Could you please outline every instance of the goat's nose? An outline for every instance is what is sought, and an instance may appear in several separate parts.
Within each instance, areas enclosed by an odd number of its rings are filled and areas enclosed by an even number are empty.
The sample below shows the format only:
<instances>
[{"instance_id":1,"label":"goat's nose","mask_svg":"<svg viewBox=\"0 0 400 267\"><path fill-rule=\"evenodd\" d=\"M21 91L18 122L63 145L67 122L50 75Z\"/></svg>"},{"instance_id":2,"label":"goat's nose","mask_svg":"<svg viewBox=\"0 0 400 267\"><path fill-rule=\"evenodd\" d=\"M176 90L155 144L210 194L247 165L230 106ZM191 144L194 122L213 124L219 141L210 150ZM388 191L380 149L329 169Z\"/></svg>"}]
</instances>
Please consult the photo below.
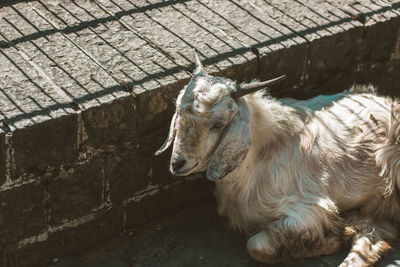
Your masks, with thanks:
<instances>
[{"instance_id":1,"label":"goat's nose","mask_svg":"<svg viewBox=\"0 0 400 267\"><path fill-rule=\"evenodd\" d=\"M175 161L171 162L172 169L175 171L179 170L179 169L185 165L186 161L183 159L176 159L178 160L173 160Z\"/></svg>"}]
</instances>

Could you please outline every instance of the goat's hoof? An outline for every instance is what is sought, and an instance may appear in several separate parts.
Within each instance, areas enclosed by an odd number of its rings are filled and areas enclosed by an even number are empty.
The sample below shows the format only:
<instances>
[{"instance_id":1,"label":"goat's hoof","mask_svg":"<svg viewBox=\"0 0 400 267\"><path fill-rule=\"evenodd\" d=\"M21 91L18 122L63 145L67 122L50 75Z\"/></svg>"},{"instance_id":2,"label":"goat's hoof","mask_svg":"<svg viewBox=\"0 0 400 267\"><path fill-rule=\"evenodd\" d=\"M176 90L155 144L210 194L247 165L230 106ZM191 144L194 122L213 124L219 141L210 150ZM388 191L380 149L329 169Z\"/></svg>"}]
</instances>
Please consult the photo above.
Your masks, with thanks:
<instances>
[{"instance_id":1,"label":"goat's hoof","mask_svg":"<svg viewBox=\"0 0 400 267\"><path fill-rule=\"evenodd\" d=\"M350 255L338 266L341 267L366 267L371 266L370 264L362 260L359 256L354 255Z\"/></svg>"}]
</instances>

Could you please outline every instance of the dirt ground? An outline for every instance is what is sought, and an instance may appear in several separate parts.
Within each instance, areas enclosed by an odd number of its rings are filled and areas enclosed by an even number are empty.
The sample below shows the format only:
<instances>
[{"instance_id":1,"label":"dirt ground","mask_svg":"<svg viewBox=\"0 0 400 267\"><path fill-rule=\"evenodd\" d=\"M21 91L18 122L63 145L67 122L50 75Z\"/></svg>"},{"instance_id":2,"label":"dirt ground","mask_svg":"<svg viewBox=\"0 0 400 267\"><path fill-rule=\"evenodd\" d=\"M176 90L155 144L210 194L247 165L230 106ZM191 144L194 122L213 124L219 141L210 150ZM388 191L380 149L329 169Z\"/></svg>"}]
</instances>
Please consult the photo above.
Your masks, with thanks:
<instances>
[{"instance_id":1,"label":"dirt ground","mask_svg":"<svg viewBox=\"0 0 400 267\"><path fill-rule=\"evenodd\" d=\"M137 230L116 236L110 240L97 246L86 252L60 259L54 259L51 267L65 267L69 266L80 267L111 267L174 266L228 266L241 267L265 266L252 260L246 253L246 238L240 234L230 230L225 219L219 218L216 212L216 205L214 201L208 200L195 206L187 207L177 213L166 216L148 224ZM344 259L346 252L333 255L299 262L276 265L274 266L337 266ZM378 264L378 266L400 266L400 247L398 243L387 257Z\"/></svg>"}]
</instances>

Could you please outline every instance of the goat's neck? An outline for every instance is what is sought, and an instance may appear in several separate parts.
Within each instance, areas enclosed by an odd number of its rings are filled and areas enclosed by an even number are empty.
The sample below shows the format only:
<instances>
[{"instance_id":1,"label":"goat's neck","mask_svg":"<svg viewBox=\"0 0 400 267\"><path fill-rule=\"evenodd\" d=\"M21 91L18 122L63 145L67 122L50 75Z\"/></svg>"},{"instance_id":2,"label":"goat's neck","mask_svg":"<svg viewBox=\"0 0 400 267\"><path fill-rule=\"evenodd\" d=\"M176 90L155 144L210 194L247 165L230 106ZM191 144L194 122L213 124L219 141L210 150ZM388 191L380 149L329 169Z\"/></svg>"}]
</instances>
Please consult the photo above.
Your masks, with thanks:
<instances>
[{"instance_id":1,"label":"goat's neck","mask_svg":"<svg viewBox=\"0 0 400 267\"><path fill-rule=\"evenodd\" d=\"M268 183L273 183L268 177L268 168L286 146L291 146L296 139L304 124L298 112L294 109L283 105L272 99L265 99L257 95L246 96L246 101L250 114L250 123L252 139L248 153L241 165L220 181L216 182L217 187L216 196L219 203L219 210L220 214L226 214L230 219L232 226L247 231L260 224L264 224L277 213L275 204L280 202L274 199L274 193L267 191L274 187ZM258 201L252 200L253 205L249 206L246 204L256 196Z\"/></svg>"},{"instance_id":2,"label":"goat's neck","mask_svg":"<svg viewBox=\"0 0 400 267\"><path fill-rule=\"evenodd\" d=\"M263 98L257 95L253 95L248 97L246 100L251 114L251 120L250 124L252 136L251 146L249 150L251 160L256 161L261 160L263 161L273 159L274 154L277 153L286 146L293 142L295 138L305 125L298 111L290 107L286 106L271 98Z\"/></svg>"}]
</instances>

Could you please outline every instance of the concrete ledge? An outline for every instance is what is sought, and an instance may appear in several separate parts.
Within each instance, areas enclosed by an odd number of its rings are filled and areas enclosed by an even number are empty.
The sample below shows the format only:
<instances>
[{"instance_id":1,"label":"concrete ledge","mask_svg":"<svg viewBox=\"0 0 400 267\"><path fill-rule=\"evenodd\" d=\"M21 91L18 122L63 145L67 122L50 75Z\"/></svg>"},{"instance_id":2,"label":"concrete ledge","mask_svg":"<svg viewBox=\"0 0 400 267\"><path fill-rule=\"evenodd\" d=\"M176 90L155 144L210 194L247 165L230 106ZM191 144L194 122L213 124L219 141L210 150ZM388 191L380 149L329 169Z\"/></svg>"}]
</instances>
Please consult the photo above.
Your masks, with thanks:
<instances>
[{"instance_id":1,"label":"concrete ledge","mask_svg":"<svg viewBox=\"0 0 400 267\"><path fill-rule=\"evenodd\" d=\"M199 175L183 178L172 177L168 172L168 152L158 158L152 155L164 141L178 91L185 85L193 68L191 61L193 47L198 50L208 69L215 74L232 78L240 82L286 74L288 78L270 92L274 96L303 98L342 91L357 82L377 84L383 94L400 95L400 2L387 3L371 1L348 3L301 1L267 1L253 4L233 0L217 3L205 1L100 1L12 1L0 4L0 14L5 18L0 21L0 176L0 266L17 266L38 264L91 245L118 232L137 227L158 216L211 195L211 184Z\"/></svg>"}]
</instances>

